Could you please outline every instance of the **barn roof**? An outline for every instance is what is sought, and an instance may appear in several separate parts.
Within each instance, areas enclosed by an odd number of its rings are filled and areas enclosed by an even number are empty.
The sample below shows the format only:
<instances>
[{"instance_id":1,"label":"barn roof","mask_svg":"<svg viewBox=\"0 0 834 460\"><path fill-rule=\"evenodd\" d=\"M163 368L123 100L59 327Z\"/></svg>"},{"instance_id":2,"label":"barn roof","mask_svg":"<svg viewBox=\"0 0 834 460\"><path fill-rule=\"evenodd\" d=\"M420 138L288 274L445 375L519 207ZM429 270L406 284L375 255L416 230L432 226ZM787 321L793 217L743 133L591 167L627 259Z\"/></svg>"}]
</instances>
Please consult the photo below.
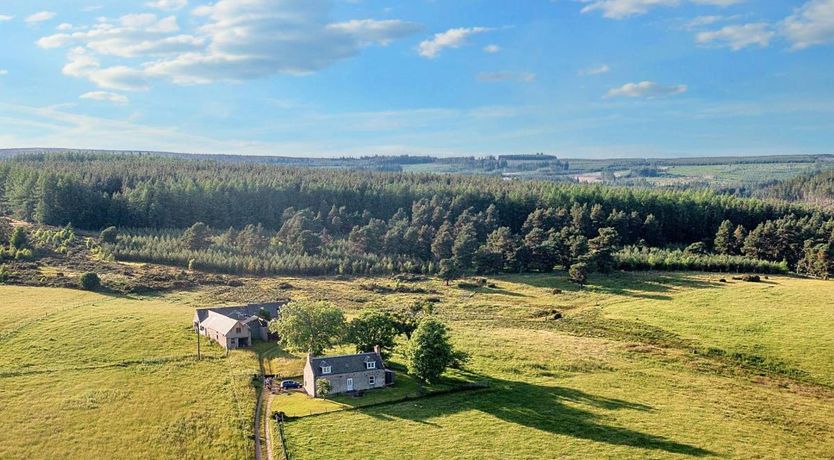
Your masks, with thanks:
<instances>
[{"instance_id":1,"label":"barn roof","mask_svg":"<svg viewBox=\"0 0 834 460\"><path fill-rule=\"evenodd\" d=\"M257 303L235 306L202 308L196 310L195 315L198 322L203 323L209 317L209 313L213 312L226 317L242 321L253 316L258 316L262 309L269 313L272 319L277 317L281 307L287 303L286 301L278 301L280 302Z\"/></svg>"},{"instance_id":2,"label":"barn roof","mask_svg":"<svg viewBox=\"0 0 834 460\"><path fill-rule=\"evenodd\" d=\"M209 312L207 319L201 323L205 328L217 331L227 335L230 331L241 323L240 321L214 312Z\"/></svg>"}]
</instances>

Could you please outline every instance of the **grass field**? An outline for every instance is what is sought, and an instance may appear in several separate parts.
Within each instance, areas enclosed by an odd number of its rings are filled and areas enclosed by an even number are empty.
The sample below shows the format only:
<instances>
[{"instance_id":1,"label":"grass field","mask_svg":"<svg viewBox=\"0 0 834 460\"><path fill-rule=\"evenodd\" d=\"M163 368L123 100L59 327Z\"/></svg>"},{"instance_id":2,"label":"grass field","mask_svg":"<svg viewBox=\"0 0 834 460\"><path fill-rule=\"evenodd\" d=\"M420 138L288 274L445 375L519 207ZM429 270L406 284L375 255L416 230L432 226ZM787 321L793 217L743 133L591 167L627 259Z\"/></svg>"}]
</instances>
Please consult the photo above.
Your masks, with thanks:
<instances>
[{"instance_id":1,"label":"grass field","mask_svg":"<svg viewBox=\"0 0 834 460\"><path fill-rule=\"evenodd\" d=\"M0 420L0 458L247 458L252 449L250 438L255 393L249 384L252 372L257 370L257 361L251 352L238 352L225 359L219 347L204 346L204 360L193 359L195 344L190 328L193 311L188 294L136 299L106 296L63 289L1 287L0 328L0 407L4 415Z\"/></svg>"},{"instance_id":2,"label":"grass field","mask_svg":"<svg viewBox=\"0 0 834 460\"><path fill-rule=\"evenodd\" d=\"M833 458L834 446L834 283L775 276L761 283L719 282L716 274L620 273L594 276L589 287L578 289L559 274L492 277L496 288L463 289L431 280L408 284L422 293L379 294L364 287L370 280L300 279L251 279L240 287L217 287L157 296L129 298L58 289L0 286L0 411L0 458L251 458L251 426L256 394L249 377L259 369L259 356L265 372L298 376L304 359L268 343L224 357L218 347L204 345L204 361L193 360L194 340L190 327L193 307L286 297L331 300L351 315L370 304L395 310L418 300L433 299L436 314L450 325L454 344L471 355L467 379L489 382L488 389L304 417L286 424L292 459L365 458L371 453L411 459L434 458ZM324 403L320 411L373 403L414 392L416 384L407 378L390 392ZM310 410L310 400L274 397L271 410ZM555 308L565 317L551 322L542 316ZM372 282L394 286L393 280L377 279Z\"/></svg>"},{"instance_id":3,"label":"grass field","mask_svg":"<svg viewBox=\"0 0 834 460\"><path fill-rule=\"evenodd\" d=\"M834 393L830 385L834 371L834 326L824 318L831 315L834 283L779 277L760 284L737 282L725 284L708 275L658 274L621 274L594 278L592 287L578 291L559 276L499 277L496 289L462 290L431 282L420 285L443 298L436 311L453 326L455 344L472 355L471 370L493 383L490 390L310 417L287 423L292 458L363 458L383 441L385 454L403 458L674 458L697 457L750 458L830 458L834 453ZM341 300L356 297L368 302L382 301L348 285L334 292ZM542 309L559 308L567 317L559 322L534 319ZM391 302L401 304L416 296L395 295ZM550 292L557 287L564 291L557 296Z\"/></svg>"}]
</instances>

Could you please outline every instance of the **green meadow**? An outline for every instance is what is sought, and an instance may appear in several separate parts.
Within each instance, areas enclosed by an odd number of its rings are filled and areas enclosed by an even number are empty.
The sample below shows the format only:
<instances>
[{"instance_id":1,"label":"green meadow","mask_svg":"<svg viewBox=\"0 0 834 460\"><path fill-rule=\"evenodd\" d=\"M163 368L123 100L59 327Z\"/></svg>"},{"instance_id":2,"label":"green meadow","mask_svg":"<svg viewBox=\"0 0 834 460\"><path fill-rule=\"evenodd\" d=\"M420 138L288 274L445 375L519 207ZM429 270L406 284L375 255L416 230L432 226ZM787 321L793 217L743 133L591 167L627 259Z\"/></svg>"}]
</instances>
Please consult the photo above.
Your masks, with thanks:
<instances>
[{"instance_id":1,"label":"green meadow","mask_svg":"<svg viewBox=\"0 0 834 460\"><path fill-rule=\"evenodd\" d=\"M302 395L272 397L270 410L302 416L285 424L292 459L363 458L375 453L409 459L440 458L832 458L834 445L834 283L780 276L752 284L713 274L619 273L592 276L588 287L576 288L561 274L490 277L495 287L466 289L433 280L399 284L402 292L383 294L368 288L371 283L397 288L397 282L387 279L273 278L249 279L240 287L208 287L192 291L137 297L113 296L61 289L0 286L0 410L0 458L251 458L253 416L257 393L250 379L261 367L270 374L299 375L304 359L269 343L225 356L218 347L203 343L203 359L197 362L191 322L194 307L287 297L331 300L350 316L369 306L395 310L418 301L433 301L434 313L449 325L455 346L472 356L465 372L451 371L443 385L454 386L455 379L482 382L487 388L396 402L400 399L444 387L422 389L405 375L394 388L362 397L315 402ZM555 309L564 317L550 320Z\"/></svg>"}]
</instances>

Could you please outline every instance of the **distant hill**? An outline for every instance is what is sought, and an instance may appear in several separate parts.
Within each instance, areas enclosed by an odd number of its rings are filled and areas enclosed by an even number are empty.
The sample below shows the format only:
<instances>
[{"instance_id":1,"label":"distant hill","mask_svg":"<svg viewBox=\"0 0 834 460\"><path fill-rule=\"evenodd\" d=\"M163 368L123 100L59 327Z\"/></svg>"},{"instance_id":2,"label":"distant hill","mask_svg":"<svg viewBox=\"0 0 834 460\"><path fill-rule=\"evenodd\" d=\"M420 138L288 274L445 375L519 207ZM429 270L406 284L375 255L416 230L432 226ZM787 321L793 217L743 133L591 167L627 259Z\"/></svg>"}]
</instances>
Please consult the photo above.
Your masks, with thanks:
<instances>
[{"instance_id":1,"label":"distant hill","mask_svg":"<svg viewBox=\"0 0 834 460\"><path fill-rule=\"evenodd\" d=\"M825 208L834 210L834 170L828 170L809 174L805 174L786 180L778 182L759 191L757 195L764 198L770 198L781 199L791 201L801 201L825 207Z\"/></svg>"}]
</instances>

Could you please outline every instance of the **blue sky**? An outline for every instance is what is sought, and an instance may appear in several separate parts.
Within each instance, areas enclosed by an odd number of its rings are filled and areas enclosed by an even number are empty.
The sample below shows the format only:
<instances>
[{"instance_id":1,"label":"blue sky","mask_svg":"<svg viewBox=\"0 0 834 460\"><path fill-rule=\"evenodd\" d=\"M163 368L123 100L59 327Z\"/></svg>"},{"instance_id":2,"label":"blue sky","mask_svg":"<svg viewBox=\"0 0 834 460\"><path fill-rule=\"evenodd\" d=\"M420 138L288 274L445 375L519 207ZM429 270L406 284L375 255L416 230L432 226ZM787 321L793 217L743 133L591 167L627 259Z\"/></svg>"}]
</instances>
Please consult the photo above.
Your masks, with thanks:
<instances>
[{"instance_id":1,"label":"blue sky","mask_svg":"<svg viewBox=\"0 0 834 460\"><path fill-rule=\"evenodd\" d=\"M93 0L33 1L3 0L0 11L0 147L56 147L312 156L391 154L473 155L546 152L565 157L612 157L834 153L834 0L386 0L156 0L105 2Z\"/></svg>"}]
</instances>

